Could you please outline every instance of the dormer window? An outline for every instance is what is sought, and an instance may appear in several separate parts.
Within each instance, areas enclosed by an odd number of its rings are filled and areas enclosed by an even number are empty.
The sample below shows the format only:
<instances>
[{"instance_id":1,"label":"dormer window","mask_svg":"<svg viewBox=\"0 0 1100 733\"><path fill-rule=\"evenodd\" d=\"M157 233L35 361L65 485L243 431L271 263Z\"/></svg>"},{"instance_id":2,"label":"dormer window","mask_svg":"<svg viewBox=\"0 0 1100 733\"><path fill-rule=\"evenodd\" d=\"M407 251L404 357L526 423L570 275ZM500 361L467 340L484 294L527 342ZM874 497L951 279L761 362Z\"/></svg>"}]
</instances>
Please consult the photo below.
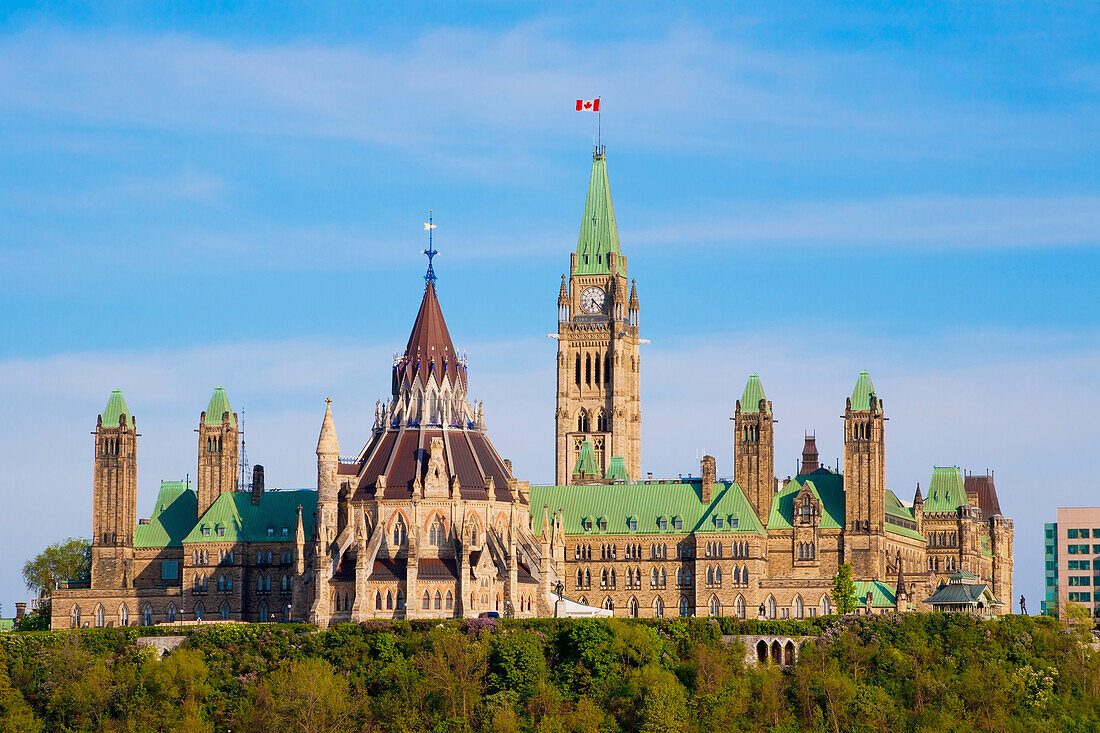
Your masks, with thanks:
<instances>
[{"instance_id":1,"label":"dormer window","mask_svg":"<svg viewBox=\"0 0 1100 733\"><path fill-rule=\"evenodd\" d=\"M731 516L730 519L730 529L734 529L738 528L739 524L739 519Z\"/></svg>"},{"instance_id":2,"label":"dormer window","mask_svg":"<svg viewBox=\"0 0 1100 733\"><path fill-rule=\"evenodd\" d=\"M714 521L716 528L723 528L724 524L723 518L719 516L715 516Z\"/></svg>"},{"instance_id":3,"label":"dormer window","mask_svg":"<svg viewBox=\"0 0 1100 733\"><path fill-rule=\"evenodd\" d=\"M289 528L287 527L282 527L281 529L281 533L282 537L288 537L289 533Z\"/></svg>"},{"instance_id":4,"label":"dormer window","mask_svg":"<svg viewBox=\"0 0 1100 733\"><path fill-rule=\"evenodd\" d=\"M673 518L673 527L677 530L682 530L682 519L678 516Z\"/></svg>"},{"instance_id":5,"label":"dormer window","mask_svg":"<svg viewBox=\"0 0 1100 733\"><path fill-rule=\"evenodd\" d=\"M269 537L273 537L274 535L274 528L272 527L268 527L267 530L267 536Z\"/></svg>"},{"instance_id":6,"label":"dormer window","mask_svg":"<svg viewBox=\"0 0 1100 733\"><path fill-rule=\"evenodd\" d=\"M205 536L210 536L210 527L206 525L202 525L201 530L202 535Z\"/></svg>"},{"instance_id":7,"label":"dormer window","mask_svg":"<svg viewBox=\"0 0 1100 733\"><path fill-rule=\"evenodd\" d=\"M658 526L660 530L665 531L667 530L668 526L667 520L663 516L658 519Z\"/></svg>"},{"instance_id":8,"label":"dormer window","mask_svg":"<svg viewBox=\"0 0 1100 733\"><path fill-rule=\"evenodd\" d=\"M629 517L627 520L627 524L629 531L637 531L637 522L635 518Z\"/></svg>"},{"instance_id":9,"label":"dormer window","mask_svg":"<svg viewBox=\"0 0 1100 733\"><path fill-rule=\"evenodd\" d=\"M607 520L604 518L600 518L597 522L598 529L601 531L607 531Z\"/></svg>"},{"instance_id":10,"label":"dormer window","mask_svg":"<svg viewBox=\"0 0 1100 733\"><path fill-rule=\"evenodd\" d=\"M225 534L225 527L217 524L216 528L216 532L218 536L224 536Z\"/></svg>"},{"instance_id":11,"label":"dormer window","mask_svg":"<svg viewBox=\"0 0 1100 733\"><path fill-rule=\"evenodd\" d=\"M588 532L592 531L593 525L592 520L588 518L584 518L582 521L582 526L585 531Z\"/></svg>"}]
</instances>

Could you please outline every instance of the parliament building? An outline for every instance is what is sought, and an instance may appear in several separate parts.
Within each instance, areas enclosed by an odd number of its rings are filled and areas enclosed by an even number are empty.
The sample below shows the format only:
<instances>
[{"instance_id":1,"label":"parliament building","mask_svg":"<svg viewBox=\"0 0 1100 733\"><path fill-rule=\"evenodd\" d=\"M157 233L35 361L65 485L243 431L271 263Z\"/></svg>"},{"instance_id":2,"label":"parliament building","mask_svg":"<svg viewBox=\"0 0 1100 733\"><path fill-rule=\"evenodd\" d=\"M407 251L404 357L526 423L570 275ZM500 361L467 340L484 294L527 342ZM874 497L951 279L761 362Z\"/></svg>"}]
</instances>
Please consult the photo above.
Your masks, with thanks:
<instances>
[{"instance_id":1,"label":"parliament building","mask_svg":"<svg viewBox=\"0 0 1100 733\"><path fill-rule=\"evenodd\" d=\"M467 399L467 361L451 340L437 291L431 249L421 304L403 353L393 361L391 395L376 405L373 428L356 453L342 455L331 402L327 400L316 447L317 487L267 491L260 466L247 487L240 477L241 430L225 389L217 387L198 419L196 481L162 481L151 517L137 519L138 425L120 390L113 391L94 431L91 581L67 583L53 594L53 628L70 628L226 621L306 621L319 625L371 619L575 615L802 618L835 613L830 592L840 564L852 564L860 612L930 610L963 579L988 615L1012 610L1013 521L1002 516L992 475L966 475L957 467L933 467L929 481L905 503L885 485L886 417L883 400L866 371L836 400L843 413L843 471L821 465L813 436L806 438L797 476L780 481L775 474L773 405L758 374L748 374L742 394L727 395L735 410L730 479L719 479L715 457L703 457L698 478L656 479L642 473L640 298L618 238L604 149L595 151L578 242L557 295L555 486L533 486L514 477L512 465L493 447L481 404Z\"/></svg>"}]
</instances>

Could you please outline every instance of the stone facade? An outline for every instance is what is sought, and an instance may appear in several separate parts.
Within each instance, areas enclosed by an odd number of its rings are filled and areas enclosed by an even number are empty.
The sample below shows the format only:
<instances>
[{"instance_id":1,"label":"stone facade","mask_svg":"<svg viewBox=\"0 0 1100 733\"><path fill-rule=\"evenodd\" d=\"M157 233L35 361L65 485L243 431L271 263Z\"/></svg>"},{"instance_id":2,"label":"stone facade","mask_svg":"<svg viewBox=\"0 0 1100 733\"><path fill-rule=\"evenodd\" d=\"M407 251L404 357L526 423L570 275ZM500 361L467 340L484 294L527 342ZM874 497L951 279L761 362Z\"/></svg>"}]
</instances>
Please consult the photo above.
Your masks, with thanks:
<instances>
[{"instance_id":1,"label":"stone facade","mask_svg":"<svg viewBox=\"0 0 1100 733\"><path fill-rule=\"evenodd\" d=\"M113 393L95 431L92 582L56 591L53 606L55 628L172 622L300 620L320 625L365 619L551 615L558 588L572 601L625 616L735 616L743 618L799 618L832 613L831 584L842 562L852 564L862 613L917 609L953 572L970 572L1011 611L1013 523L1001 514L991 476L964 478L957 467L935 467L925 496L918 485L912 504L902 502L885 484L886 413L869 375L862 371L844 405L844 473L821 467L814 437L807 437L799 475L780 483L775 475L774 409L757 374L751 374L735 407L730 479L719 479L720 461L705 456L698 479L642 479L639 299L618 240L603 149L595 153L578 244L558 293L555 486L531 486L515 477L488 437L483 406L467 398L466 358L455 351L442 313L430 260L422 302L404 352L392 364L392 394L376 406L373 427L358 453L342 456L331 405L327 403L316 448L317 486L295 491L265 491L261 468L250 491L237 490L240 426L221 387L199 417L197 485L163 481L152 517L136 521L138 432L121 392Z\"/></svg>"}]
</instances>

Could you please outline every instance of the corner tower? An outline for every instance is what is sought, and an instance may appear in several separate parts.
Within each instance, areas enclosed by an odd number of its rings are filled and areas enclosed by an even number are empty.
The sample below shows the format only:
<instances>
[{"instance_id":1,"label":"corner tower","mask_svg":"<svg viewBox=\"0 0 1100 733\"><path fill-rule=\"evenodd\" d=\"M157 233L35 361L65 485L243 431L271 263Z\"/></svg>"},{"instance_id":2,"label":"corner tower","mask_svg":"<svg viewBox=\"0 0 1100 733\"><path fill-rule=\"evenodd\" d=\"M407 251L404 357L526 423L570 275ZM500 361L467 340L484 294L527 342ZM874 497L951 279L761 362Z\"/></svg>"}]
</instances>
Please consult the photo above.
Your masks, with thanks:
<instances>
[{"instance_id":1,"label":"corner tower","mask_svg":"<svg viewBox=\"0 0 1100 733\"><path fill-rule=\"evenodd\" d=\"M200 518L221 494L236 490L238 478L239 434L237 413L232 412L227 395L223 387L217 386L214 391L207 409L200 414L198 450L197 497L198 502L197 513Z\"/></svg>"},{"instance_id":2,"label":"corner tower","mask_svg":"<svg viewBox=\"0 0 1100 733\"><path fill-rule=\"evenodd\" d=\"M568 283L564 275L558 299L558 334L556 416L556 484L569 484L585 441L590 441L597 470L606 477L613 457L622 457L629 480L640 479L640 366L638 316L639 304L635 283L627 281L627 258L621 253L603 147L595 150L577 247L571 258Z\"/></svg>"},{"instance_id":3,"label":"corner tower","mask_svg":"<svg viewBox=\"0 0 1100 733\"><path fill-rule=\"evenodd\" d=\"M844 483L846 502L846 532L880 534L884 531L885 513L885 455L883 402L877 395L868 371L861 371L851 397L846 402L844 418Z\"/></svg>"},{"instance_id":4,"label":"corner tower","mask_svg":"<svg viewBox=\"0 0 1100 733\"><path fill-rule=\"evenodd\" d=\"M136 425L120 389L112 392L103 413L98 418L95 433L95 453L93 483L93 527L91 581L91 588L123 588L132 586L132 568L134 535L136 520L137 465L136 460Z\"/></svg>"},{"instance_id":5,"label":"corner tower","mask_svg":"<svg viewBox=\"0 0 1100 733\"><path fill-rule=\"evenodd\" d=\"M768 522L775 492L773 415L771 403L767 400L758 376L755 372L749 376L741 398L735 405L734 457L735 461L735 480L740 486L764 525Z\"/></svg>"}]
</instances>

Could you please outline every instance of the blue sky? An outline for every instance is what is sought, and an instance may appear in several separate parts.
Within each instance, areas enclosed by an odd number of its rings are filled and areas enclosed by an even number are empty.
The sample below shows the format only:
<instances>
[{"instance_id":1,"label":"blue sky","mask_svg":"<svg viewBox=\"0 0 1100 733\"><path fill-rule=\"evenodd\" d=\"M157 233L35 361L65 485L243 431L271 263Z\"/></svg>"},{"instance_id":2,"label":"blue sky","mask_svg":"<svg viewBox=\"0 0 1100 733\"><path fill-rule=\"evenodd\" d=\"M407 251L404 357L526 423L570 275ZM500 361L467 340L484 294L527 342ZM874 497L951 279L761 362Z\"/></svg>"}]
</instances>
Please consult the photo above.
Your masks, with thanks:
<instances>
[{"instance_id":1,"label":"blue sky","mask_svg":"<svg viewBox=\"0 0 1100 733\"><path fill-rule=\"evenodd\" d=\"M375 400L388 392L389 355L403 345L420 296L424 215L435 210L441 299L456 342L471 355L471 390L482 399L495 441L523 479L551 479L554 298L577 236L595 119L572 111L574 98L602 96L604 136L621 239L642 299L642 327L651 342L643 370L644 469L669 476L694 470L701 450L716 454L721 474L731 467L728 415L749 371L758 371L777 412L777 471L793 468L804 430L816 430L824 459L840 454L838 414L860 368L870 369L889 413L887 481L906 500L937 464L995 470L1003 508L1016 519L1016 584L1037 610L1042 584L1041 531L1057 505L1095 504L1095 417L1100 411L1100 137L1100 14L1094 5L808 3L770 10L756 4L620 5L509 3L406 3L368 8L327 3L244 6L226 3L5 3L0 13L0 396L12 419L0 431L4 535L17 550L0 558L0 601L21 599L20 562L50 540L89 532L91 429L112 387L123 388L142 429L139 513L149 512L159 479L183 476L195 463L192 429L215 384L225 384L235 407L246 410L250 458L265 464L271 485L309 486L323 397L331 394L345 452L365 442Z\"/></svg>"}]
</instances>

